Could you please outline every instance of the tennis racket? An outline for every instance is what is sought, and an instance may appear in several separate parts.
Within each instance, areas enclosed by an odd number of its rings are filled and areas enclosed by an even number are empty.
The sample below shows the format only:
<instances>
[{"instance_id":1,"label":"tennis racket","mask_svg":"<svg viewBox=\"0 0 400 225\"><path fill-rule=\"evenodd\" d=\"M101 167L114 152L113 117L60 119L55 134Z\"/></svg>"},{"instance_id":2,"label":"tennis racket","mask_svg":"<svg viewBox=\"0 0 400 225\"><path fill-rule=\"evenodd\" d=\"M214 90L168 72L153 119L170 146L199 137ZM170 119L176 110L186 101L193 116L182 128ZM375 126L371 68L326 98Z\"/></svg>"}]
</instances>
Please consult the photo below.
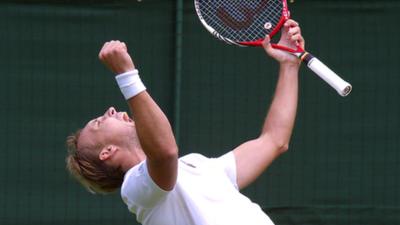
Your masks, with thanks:
<instances>
[{"instance_id":1,"label":"tennis racket","mask_svg":"<svg viewBox=\"0 0 400 225\"><path fill-rule=\"evenodd\" d=\"M290 14L286 0L194 0L195 9L200 20L204 27L215 37L229 44L233 44L239 46L261 46L265 36L268 35L272 38L279 31L286 21L290 18ZM290 48L276 44L272 44L272 47L278 49L288 52L296 56L306 63L309 68L338 92L342 96L346 96L351 92L352 87L349 83L345 81L318 59L311 54L307 52L299 46L295 49Z\"/></svg>"}]
</instances>

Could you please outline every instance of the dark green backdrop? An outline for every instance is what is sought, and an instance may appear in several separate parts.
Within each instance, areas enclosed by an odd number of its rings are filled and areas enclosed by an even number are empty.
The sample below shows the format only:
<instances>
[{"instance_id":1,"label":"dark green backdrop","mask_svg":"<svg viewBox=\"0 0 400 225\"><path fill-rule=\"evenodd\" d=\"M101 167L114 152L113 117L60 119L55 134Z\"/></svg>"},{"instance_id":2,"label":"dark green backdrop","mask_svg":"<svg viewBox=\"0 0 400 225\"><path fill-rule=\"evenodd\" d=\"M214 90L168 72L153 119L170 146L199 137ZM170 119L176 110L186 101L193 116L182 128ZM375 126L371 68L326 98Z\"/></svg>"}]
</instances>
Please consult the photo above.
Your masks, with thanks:
<instances>
[{"instance_id":1,"label":"dark green backdrop","mask_svg":"<svg viewBox=\"0 0 400 225\"><path fill-rule=\"evenodd\" d=\"M259 49L228 46L214 39L203 29L194 13L192 1L142 0L142 2L109 0L105 1L30 1L11 1L0 3L0 141L2 145L0 163L0 225L60 224L69 225L135 224L135 217L128 212L118 195L104 196L92 196L70 179L64 168L65 137L92 117L96 116L112 105L122 110L128 110L111 74L97 61L97 53L104 42L113 39L126 41L148 89L169 117L178 138L181 155L191 152L200 152L209 156L217 156L233 148L244 141L257 136L272 95L278 66ZM244 192L261 205L278 225L289 224L393 225L400 224L400 111L399 20L400 1L347 1L297 0L291 7L293 16L302 26L308 49L332 67L353 84L353 94L343 99L304 67L301 73L300 101L297 121L289 152L277 160L259 180Z\"/></svg>"}]
</instances>

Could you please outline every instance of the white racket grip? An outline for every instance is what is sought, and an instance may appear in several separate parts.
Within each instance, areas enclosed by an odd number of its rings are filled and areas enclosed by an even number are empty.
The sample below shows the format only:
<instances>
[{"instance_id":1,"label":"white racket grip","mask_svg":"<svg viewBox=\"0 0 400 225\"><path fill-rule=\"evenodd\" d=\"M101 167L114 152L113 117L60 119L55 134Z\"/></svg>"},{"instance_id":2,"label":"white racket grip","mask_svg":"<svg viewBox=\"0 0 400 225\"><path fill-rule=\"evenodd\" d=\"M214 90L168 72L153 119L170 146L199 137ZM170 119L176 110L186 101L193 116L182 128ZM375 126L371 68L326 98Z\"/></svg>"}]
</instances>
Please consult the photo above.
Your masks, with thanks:
<instances>
[{"instance_id":1,"label":"white racket grip","mask_svg":"<svg viewBox=\"0 0 400 225\"><path fill-rule=\"evenodd\" d=\"M318 59L316 57L312 57L308 62L307 65L310 69L326 82L337 91L340 95L344 97L348 95L351 91L352 89L352 85L345 81L334 72Z\"/></svg>"}]
</instances>

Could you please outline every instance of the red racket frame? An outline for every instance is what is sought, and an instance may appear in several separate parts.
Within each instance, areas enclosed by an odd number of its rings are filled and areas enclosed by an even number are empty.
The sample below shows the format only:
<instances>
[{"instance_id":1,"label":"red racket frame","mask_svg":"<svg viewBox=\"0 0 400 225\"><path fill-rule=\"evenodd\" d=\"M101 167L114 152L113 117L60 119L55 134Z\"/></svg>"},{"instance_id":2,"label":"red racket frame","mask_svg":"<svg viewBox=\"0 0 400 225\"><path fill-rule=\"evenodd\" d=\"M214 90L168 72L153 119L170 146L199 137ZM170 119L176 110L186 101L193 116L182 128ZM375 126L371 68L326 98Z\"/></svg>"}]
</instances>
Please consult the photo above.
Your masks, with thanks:
<instances>
[{"instance_id":1,"label":"red racket frame","mask_svg":"<svg viewBox=\"0 0 400 225\"><path fill-rule=\"evenodd\" d=\"M275 34L279 32L282 27L287 20L290 19L290 12L288 8L288 5L286 0L282 0L283 7L282 11L282 15L276 27L272 31L269 35L271 39ZM273 48L283 50L292 53L302 53L306 51L303 49L299 46L298 45L296 49L289 48L278 44L271 44ZM250 46L256 46L254 47L262 46L263 39L253 41L249 42L237 42L241 45Z\"/></svg>"}]
</instances>

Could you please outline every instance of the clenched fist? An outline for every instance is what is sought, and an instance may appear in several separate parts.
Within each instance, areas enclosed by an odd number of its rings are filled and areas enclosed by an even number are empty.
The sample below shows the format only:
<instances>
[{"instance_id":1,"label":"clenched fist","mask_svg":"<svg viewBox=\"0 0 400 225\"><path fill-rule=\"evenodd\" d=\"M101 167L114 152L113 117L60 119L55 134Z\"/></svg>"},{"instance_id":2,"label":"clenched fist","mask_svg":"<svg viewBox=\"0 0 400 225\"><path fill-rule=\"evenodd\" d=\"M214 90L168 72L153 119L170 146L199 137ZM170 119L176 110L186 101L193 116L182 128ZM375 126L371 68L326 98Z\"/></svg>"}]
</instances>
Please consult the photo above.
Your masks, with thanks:
<instances>
[{"instance_id":1,"label":"clenched fist","mask_svg":"<svg viewBox=\"0 0 400 225\"><path fill-rule=\"evenodd\" d=\"M128 52L127 47L125 43L120 41L114 41L114 40L105 43L99 53L99 59L116 75L129 71L134 70L135 68L133 61Z\"/></svg>"}]
</instances>

